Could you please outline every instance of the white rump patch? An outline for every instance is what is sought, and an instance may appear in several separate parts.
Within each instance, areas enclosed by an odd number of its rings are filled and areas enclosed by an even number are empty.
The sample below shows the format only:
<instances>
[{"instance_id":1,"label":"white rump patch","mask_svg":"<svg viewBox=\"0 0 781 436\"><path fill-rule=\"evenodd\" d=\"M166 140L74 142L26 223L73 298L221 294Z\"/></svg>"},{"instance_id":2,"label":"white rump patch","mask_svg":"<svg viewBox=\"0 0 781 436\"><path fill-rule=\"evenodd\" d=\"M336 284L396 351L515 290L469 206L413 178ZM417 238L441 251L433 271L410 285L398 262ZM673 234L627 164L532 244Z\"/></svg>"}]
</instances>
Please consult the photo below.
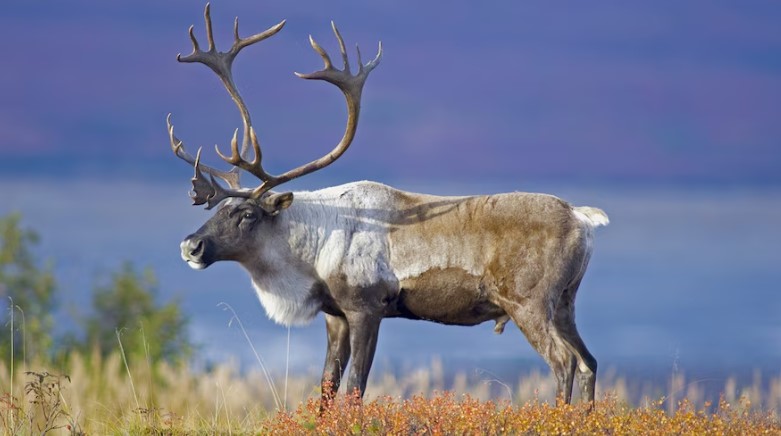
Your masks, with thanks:
<instances>
[{"instance_id":1,"label":"white rump patch","mask_svg":"<svg viewBox=\"0 0 781 436\"><path fill-rule=\"evenodd\" d=\"M581 207L577 207L573 208L573 212L578 219L592 227L605 226L609 224L609 219L606 213L600 209L594 207L585 206Z\"/></svg>"}]
</instances>

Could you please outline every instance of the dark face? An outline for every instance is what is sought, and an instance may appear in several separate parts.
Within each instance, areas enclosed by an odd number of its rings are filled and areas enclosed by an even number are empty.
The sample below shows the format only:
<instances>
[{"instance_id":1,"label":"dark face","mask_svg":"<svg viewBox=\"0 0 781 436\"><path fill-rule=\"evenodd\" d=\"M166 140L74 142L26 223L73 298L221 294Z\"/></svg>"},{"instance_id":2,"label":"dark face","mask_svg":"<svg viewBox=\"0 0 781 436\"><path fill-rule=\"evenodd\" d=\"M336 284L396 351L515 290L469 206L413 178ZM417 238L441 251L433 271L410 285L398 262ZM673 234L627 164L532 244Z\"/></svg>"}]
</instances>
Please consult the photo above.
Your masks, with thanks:
<instances>
[{"instance_id":1,"label":"dark face","mask_svg":"<svg viewBox=\"0 0 781 436\"><path fill-rule=\"evenodd\" d=\"M227 204L222 207L197 231L186 238L180 245L182 258L194 269L198 270L203 269L215 262L224 260L233 261L241 261L245 258L257 254L262 246L264 234L271 230L275 216L283 209L287 208L292 201L292 193L270 194L258 200L245 200Z\"/></svg>"}]
</instances>

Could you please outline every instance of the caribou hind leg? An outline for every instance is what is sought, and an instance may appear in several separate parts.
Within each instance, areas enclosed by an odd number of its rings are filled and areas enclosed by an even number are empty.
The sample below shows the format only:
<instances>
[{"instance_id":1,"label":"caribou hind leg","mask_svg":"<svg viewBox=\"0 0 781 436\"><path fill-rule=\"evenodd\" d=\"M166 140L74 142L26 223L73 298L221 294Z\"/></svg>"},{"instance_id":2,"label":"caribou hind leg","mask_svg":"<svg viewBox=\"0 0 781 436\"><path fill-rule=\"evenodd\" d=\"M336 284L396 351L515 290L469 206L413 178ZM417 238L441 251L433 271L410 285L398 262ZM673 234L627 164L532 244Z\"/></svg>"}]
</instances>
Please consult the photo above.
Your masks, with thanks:
<instances>
[{"instance_id":1,"label":"caribou hind leg","mask_svg":"<svg viewBox=\"0 0 781 436\"><path fill-rule=\"evenodd\" d=\"M582 401L587 401L593 403L595 398L595 390L597 366L597 361L588 350L578 333L574 322L570 322L566 327L559 329L559 333L566 343L566 345L572 352L573 357L571 370L573 376L577 375Z\"/></svg>"},{"instance_id":2,"label":"caribou hind leg","mask_svg":"<svg viewBox=\"0 0 781 436\"><path fill-rule=\"evenodd\" d=\"M597 368L597 361L589 351L578 332L575 322L574 305L575 296L581 280L578 280L563 293L555 312L554 323L558 334L573 354L577 362L572 368L573 376L576 371L582 400L593 402L595 398L595 388Z\"/></svg>"},{"instance_id":3,"label":"caribou hind leg","mask_svg":"<svg viewBox=\"0 0 781 436\"><path fill-rule=\"evenodd\" d=\"M555 373L557 380L557 401L561 401L566 404L571 403L577 363L577 359L570 349L565 343L554 326L550 334L554 337L555 351L558 358L557 363L561 368L560 373Z\"/></svg>"},{"instance_id":4,"label":"caribou hind leg","mask_svg":"<svg viewBox=\"0 0 781 436\"><path fill-rule=\"evenodd\" d=\"M543 301L535 301L534 304L521 304L513 302L503 305L505 310L520 329L534 349L541 355L550 368L557 382L557 401L570 402L571 398L576 361L576 357L565 343L559 336L548 303Z\"/></svg>"}]
</instances>

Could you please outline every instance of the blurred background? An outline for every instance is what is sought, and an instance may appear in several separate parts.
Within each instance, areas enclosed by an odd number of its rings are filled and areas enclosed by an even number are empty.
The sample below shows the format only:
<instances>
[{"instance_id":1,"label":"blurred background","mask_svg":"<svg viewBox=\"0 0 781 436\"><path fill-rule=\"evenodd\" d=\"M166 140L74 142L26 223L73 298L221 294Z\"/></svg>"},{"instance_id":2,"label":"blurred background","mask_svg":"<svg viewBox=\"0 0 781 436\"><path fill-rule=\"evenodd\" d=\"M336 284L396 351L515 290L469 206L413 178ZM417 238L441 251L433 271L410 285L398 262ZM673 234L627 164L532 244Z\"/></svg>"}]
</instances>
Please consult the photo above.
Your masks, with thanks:
<instances>
[{"instance_id":1,"label":"blurred background","mask_svg":"<svg viewBox=\"0 0 781 436\"><path fill-rule=\"evenodd\" d=\"M547 192L577 204L604 208L612 224L598 231L595 252L577 300L578 327L601 367L650 378L680 371L723 387L726 375L750 376L755 369L777 371L781 353L781 94L781 4L770 1L657 1L641 5L615 1L592 4L379 1L335 2L265 0L252 2L224 1L211 6L217 46L226 51L231 42L233 17L239 16L241 35L259 32L285 18L289 22L277 36L244 50L233 67L237 84L249 106L263 146L266 169L278 173L325 154L342 135L345 113L343 99L335 86L300 80L291 73L315 71L323 65L306 40L310 34L338 59L329 20L336 21L349 47L358 43L366 60L382 40L385 55L366 85L358 136L349 151L331 167L289 184L291 189L309 190L366 178L404 189L439 194L476 194L509 191ZM20 212L22 224L40 234L35 261L50 264L58 286L53 331L80 334L78 317L89 311L90 290L127 262L155 271L161 302L179 298L191 340L198 346L192 360L205 366L233 359L254 366L252 351L220 302L232 305L269 367L285 368L288 330L267 320L245 273L236 264L217 264L205 271L193 271L179 259L179 242L212 214L191 206L187 195L192 169L170 153L164 118L170 112L178 134L191 152L204 145L206 162L221 165L210 146L226 147L241 118L214 74L203 66L176 63L176 53L190 53L189 24L205 47L203 4L191 1L71 2L26 1L3 6L0 19L0 215ZM544 364L515 327L495 336L489 324L468 328L388 319L382 326L374 371L401 371L440 357L446 366L507 377ZM290 330L290 366L296 371L319 371L325 354L324 324L320 316L309 327Z\"/></svg>"}]
</instances>

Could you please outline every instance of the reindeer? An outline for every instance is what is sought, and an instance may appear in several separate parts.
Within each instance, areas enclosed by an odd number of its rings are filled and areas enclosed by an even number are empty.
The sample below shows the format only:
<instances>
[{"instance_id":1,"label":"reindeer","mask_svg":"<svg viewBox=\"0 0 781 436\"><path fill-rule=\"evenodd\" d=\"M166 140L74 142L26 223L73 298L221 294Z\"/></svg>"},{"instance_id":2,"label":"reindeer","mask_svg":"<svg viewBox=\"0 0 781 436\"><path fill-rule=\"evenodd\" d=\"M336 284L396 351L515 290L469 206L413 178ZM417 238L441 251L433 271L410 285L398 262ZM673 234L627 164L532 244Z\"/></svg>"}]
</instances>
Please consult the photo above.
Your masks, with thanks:
<instances>
[{"instance_id":1,"label":"reindeer","mask_svg":"<svg viewBox=\"0 0 781 436\"><path fill-rule=\"evenodd\" d=\"M401 191L379 183L363 181L307 192L276 192L271 190L286 182L324 168L340 157L352 143L357 129L362 90L367 77L379 64L382 54L381 42L376 57L364 65L358 49L357 74L352 74L343 38L332 22L343 63L341 70L334 67L327 52L310 36L310 44L325 62L323 70L297 76L336 84L347 100L347 124L342 138L332 150L321 158L276 176L263 169L261 149L246 106L233 81L231 66L241 49L271 37L283 28L285 20L249 38L239 37L237 17L234 26L234 43L227 53L215 49L208 3L204 12L209 49L201 50L191 27L192 54L176 58L181 62L205 64L217 74L238 108L243 122L243 136L240 150L236 130L233 135L230 155L217 154L233 167L225 172L200 163L201 149L193 159L175 135L169 114L167 121L170 143L174 154L194 167L192 198L195 205L205 204L208 210L220 205L216 213L196 232L186 237L181 244L181 258L197 271L219 261L236 261L248 272L257 295L269 318L285 326L308 324L320 311L324 313L327 335L327 351L322 377L324 401L337 392L348 361L352 362L346 387L364 394L382 319L392 317L431 321L449 325L474 325L493 320L498 334L512 319L555 374L559 399L570 403L574 378L578 379L582 398L593 403L597 363L579 335L574 319L575 297L592 253L594 228L608 224L608 216L598 208L574 206L552 195L518 192L476 196L445 197ZM255 176L261 183L253 188L242 188L239 182L240 169Z\"/></svg>"}]
</instances>

